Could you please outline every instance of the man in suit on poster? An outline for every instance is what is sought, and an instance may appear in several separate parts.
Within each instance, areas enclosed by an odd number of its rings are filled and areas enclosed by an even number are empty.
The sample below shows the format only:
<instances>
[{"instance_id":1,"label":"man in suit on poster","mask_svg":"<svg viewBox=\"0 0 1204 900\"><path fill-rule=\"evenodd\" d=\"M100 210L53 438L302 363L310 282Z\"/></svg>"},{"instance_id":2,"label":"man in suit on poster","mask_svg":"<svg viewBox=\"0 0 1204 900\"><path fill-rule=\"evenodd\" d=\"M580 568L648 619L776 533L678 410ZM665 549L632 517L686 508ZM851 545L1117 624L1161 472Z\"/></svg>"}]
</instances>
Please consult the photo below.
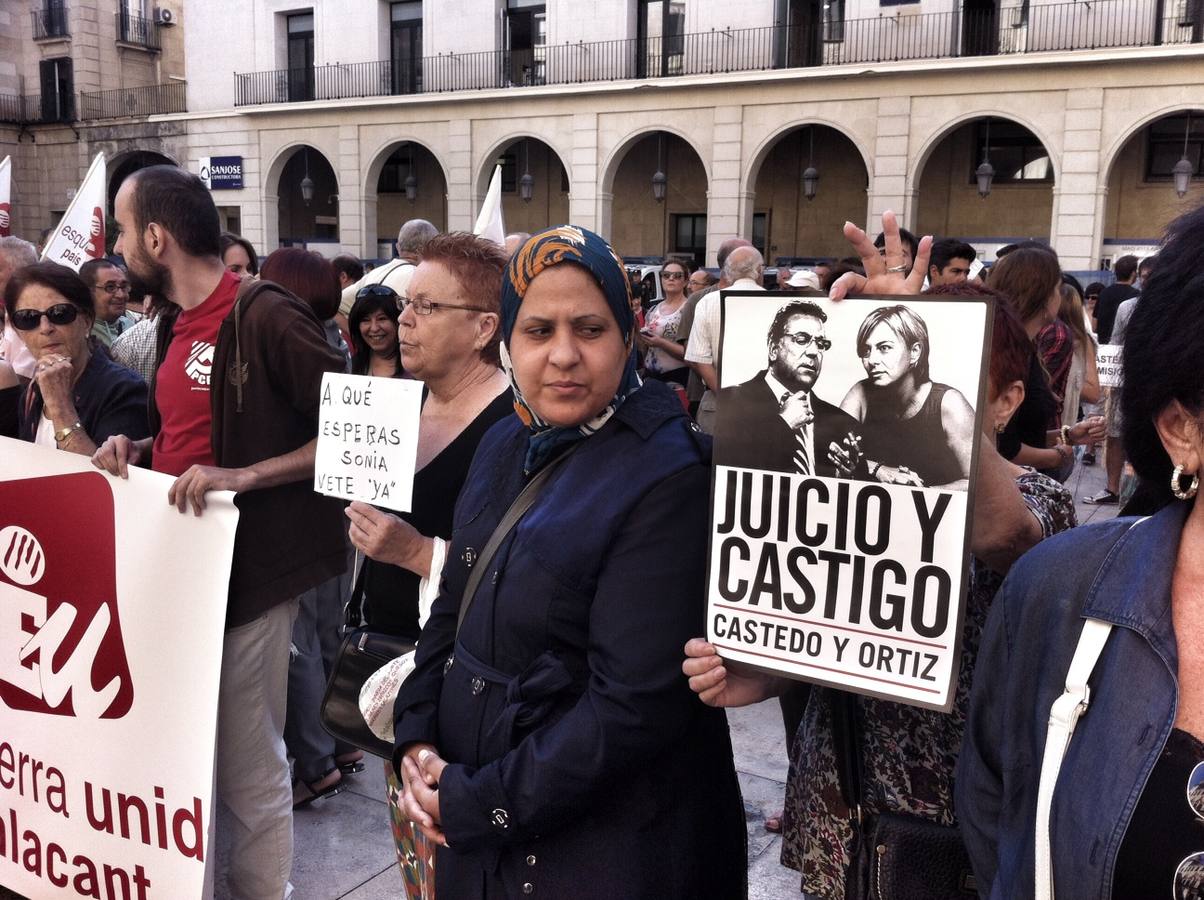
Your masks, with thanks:
<instances>
[{"instance_id":1,"label":"man in suit on poster","mask_svg":"<svg viewBox=\"0 0 1204 900\"><path fill-rule=\"evenodd\" d=\"M839 478L866 478L859 436L860 422L836 406L816 397L812 390L821 370L824 352L832 346L825 336L826 313L812 301L798 300L784 305L775 316L768 335L768 367L748 381L721 390L713 456L715 464Z\"/></svg>"}]
</instances>

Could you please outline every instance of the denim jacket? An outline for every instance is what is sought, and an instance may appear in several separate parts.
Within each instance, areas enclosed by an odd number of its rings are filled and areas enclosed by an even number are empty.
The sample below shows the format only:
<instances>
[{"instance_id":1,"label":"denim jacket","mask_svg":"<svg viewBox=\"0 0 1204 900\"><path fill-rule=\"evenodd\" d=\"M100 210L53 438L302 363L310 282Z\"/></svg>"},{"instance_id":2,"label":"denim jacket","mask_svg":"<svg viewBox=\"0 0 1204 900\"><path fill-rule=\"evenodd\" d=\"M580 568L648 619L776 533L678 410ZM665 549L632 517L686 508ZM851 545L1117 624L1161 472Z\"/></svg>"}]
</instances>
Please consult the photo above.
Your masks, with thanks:
<instances>
[{"instance_id":1,"label":"denim jacket","mask_svg":"<svg viewBox=\"0 0 1204 900\"><path fill-rule=\"evenodd\" d=\"M1115 863L1135 806L1171 730L1176 714L1178 660L1170 606L1171 580L1188 504L1174 503L1147 520L1120 519L1073 529L1041 543L1015 565L995 601L984 634L955 788L958 818L983 894L997 900L1032 897L1034 892L1034 832L1040 771L1051 704L1064 691L1066 674L1086 616L1115 624L1090 680L1090 705L1075 730L1055 787L1050 827L1055 889L1058 900L1111 898Z\"/></svg>"}]
</instances>

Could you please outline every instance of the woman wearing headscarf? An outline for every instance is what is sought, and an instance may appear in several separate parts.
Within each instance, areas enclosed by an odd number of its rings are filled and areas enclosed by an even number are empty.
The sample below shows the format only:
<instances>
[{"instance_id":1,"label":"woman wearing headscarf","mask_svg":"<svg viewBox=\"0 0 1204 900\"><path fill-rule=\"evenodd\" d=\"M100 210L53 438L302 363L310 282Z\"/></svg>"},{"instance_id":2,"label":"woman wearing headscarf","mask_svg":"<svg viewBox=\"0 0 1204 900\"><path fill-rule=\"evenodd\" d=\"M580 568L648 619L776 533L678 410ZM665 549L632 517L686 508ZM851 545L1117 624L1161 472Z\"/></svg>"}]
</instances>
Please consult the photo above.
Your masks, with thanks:
<instances>
[{"instance_id":1,"label":"woman wearing headscarf","mask_svg":"<svg viewBox=\"0 0 1204 900\"><path fill-rule=\"evenodd\" d=\"M512 258L504 281L502 305L503 365L511 381L518 417L499 422L483 439L459 499L442 589L420 638L415 671L403 685L396 704L395 763L406 783L406 811L440 847L436 865L438 896L461 898L534 896L588 898L743 897L747 878L743 813L724 716L695 702L678 667L678 648L702 627L710 444L698 434L664 384L638 381L633 353L634 320L625 270L607 243L588 231L564 225L531 237ZM546 466L556 466L528 512L502 540L456 633L460 600L472 567L517 494Z\"/></svg>"}]
</instances>

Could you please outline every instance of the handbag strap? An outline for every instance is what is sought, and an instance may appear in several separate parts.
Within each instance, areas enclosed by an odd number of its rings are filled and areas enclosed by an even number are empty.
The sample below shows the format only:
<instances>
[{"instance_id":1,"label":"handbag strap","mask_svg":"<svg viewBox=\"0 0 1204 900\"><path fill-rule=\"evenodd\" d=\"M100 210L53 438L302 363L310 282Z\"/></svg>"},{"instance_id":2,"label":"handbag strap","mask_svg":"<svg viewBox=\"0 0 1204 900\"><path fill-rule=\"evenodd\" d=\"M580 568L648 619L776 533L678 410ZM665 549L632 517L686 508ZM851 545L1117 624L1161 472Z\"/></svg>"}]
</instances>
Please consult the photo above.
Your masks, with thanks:
<instances>
[{"instance_id":1,"label":"handbag strap","mask_svg":"<svg viewBox=\"0 0 1204 900\"><path fill-rule=\"evenodd\" d=\"M502 543L533 504L553 473L582 443L576 442L566 451L543 467L528 483L513 501L491 535L473 567L466 583L459 610L456 629L457 636L461 625L472 603L480 583Z\"/></svg>"},{"instance_id":2,"label":"handbag strap","mask_svg":"<svg viewBox=\"0 0 1204 900\"><path fill-rule=\"evenodd\" d=\"M849 810L855 825L859 827L862 823L862 762L856 718L856 696L843 691L828 690L830 713L832 721L833 747L841 795Z\"/></svg>"},{"instance_id":3,"label":"handbag strap","mask_svg":"<svg viewBox=\"0 0 1204 900\"><path fill-rule=\"evenodd\" d=\"M1055 700L1051 708L1044 754L1041 767L1036 817L1035 856L1035 900L1054 900L1054 890L1049 827L1053 795L1060 769L1071 738L1080 717L1086 712L1090 699L1088 681L1113 627L1110 623L1095 619L1086 619L1067 674L1064 693Z\"/></svg>"},{"instance_id":4,"label":"handbag strap","mask_svg":"<svg viewBox=\"0 0 1204 900\"><path fill-rule=\"evenodd\" d=\"M344 618L345 629L349 631L359 628L362 623L362 605L364 589L365 564L366 560L362 551L356 550L353 563L352 583L353 587L345 609Z\"/></svg>"}]
</instances>

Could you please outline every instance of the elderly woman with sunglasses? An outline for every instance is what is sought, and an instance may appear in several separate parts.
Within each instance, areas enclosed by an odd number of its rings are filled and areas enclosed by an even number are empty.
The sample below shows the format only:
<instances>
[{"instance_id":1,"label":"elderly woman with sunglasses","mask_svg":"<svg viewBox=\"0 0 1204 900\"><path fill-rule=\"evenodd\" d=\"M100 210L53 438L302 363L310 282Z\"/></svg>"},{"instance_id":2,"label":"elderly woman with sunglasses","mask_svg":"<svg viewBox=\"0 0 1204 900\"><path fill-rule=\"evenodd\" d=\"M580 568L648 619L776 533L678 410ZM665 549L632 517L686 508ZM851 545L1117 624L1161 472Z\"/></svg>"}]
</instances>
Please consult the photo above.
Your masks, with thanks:
<instances>
[{"instance_id":1,"label":"elderly woman with sunglasses","mask_svg":"<svg viewBox=\"0 0 1204 900\"><path fill-rule=\"evenodd\" d=\"M659 382L640 383L635 371L634 320L624 268L603 239L581 228L563 226L532 236L511 259L502 290L503 363L510 377L517 414L494 427L482 442L459 500L443 586L418 645L416 667L396 699L395 761L407 785L406 810L438 845L437 896L469 900L486 897L667 898L744 897L746 864L743 816L724 714L694 702L677 664L678 647L702 628L710 443L698 434L669 390ZM548 478L533 503L490 560L480 556L515 498L538 475ZM483 572L473 601L458 626L462 594L474 567Z\"/></svg>"},{"instance_id":2,"label":"elderly woman with sunglasses","mask_svg":"<svg viewBox=\"0 0 1204 900\"><path fill-rule=\"evenodd\" d=\"M6 283L3 300L11 324L37 362L33 379L18 402L19 437L37 444L90 456L108 437L121 434L140 439L149 436L146 383L137 374L113 362L104 351L92 351L88 338L94 322L94 301L90 290L74 272L63 266L45 261L19 269Z\"/></svg>"},{"instance_id":3,"label":"elderly woman with sunglasses","mask_svg":"<svg viewBox=\"0 0 1204 900\"><path fill-rule=\"evenodd\" d=\"M1125 453L1142 480L1139 490L1155 513L1146 519L1120 518L1080 527L1045 542L1019 561L1002 587L984 632L956 785L957 812L984 898L1033 896L1039 791L1052 704L1066 689L1068 672L1088 619L1112 625L1088 681L1090 701L1069 742L1044 819L1049 827L1053 887L1058 898L1195 898L1204 896L1204 809L1188 786L1204 756L1204 507L1196 496L1204 460L1204 373L1199 364L1204 320L1204 206L1172 224L1155 270L1126 330L1122 397Z\"/></svg>"}]
</instances>

